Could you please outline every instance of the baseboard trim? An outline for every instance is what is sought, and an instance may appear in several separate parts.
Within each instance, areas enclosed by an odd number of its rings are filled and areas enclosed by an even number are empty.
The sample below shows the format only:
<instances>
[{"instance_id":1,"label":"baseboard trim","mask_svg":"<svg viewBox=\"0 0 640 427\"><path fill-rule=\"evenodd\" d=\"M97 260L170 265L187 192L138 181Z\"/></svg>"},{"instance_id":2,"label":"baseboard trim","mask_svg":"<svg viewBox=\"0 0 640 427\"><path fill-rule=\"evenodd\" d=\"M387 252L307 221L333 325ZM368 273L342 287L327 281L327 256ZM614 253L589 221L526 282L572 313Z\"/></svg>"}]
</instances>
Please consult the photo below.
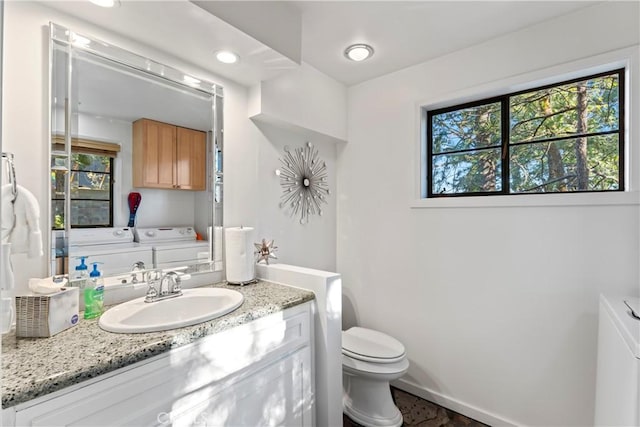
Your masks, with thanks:
<instances>
[{"instance_id":1,"label":"baseboard trim","mask_svg":"<svg viewBox=\"0 0 640 427\"><path fill-rule=\"evenodd\" d=\"M403 379L391 381L391 385L397 388L429 401L436 403L444 407L473 419L492 426L507 426L514 427L522 425L505 418L465 403L432 390Z\"/></svg>"}]
</instances>

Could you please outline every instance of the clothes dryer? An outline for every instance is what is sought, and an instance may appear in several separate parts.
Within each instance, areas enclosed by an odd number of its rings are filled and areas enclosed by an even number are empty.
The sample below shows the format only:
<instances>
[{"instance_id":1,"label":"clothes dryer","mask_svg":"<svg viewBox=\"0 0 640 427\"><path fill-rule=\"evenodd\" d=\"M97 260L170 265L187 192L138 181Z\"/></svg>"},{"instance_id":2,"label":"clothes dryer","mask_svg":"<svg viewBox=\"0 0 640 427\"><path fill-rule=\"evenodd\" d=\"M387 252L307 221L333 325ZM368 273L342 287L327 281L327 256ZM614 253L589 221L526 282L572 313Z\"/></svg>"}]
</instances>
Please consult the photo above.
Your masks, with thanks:
<instances>
[{"instance_id":1,"label":"clothes dryer","mask_svg":"<svg viewBox=\"0 0 640 427\"><path fill-rule=\"evenodd\" d=\"M197 236L193 227L158 227L154 228L136 228L135 233L135 240L141 244L151 246L153 251L153 266L156 268L168 268L185 266L198 261L204 261L209 260L210 246L210 242L206 240L197 240Z\"/></svg>"}]
</instances>

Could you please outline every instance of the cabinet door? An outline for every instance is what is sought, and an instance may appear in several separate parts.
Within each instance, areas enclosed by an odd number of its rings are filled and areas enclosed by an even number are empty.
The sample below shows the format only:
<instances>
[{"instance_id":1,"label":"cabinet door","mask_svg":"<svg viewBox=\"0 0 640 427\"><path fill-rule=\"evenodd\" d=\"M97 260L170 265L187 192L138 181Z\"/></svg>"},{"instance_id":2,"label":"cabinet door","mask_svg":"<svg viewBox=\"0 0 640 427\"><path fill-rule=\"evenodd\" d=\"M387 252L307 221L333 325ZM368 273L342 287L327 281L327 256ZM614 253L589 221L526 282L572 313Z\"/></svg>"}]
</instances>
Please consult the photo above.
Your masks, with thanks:
<instances>
[{"instance_id":1,"label":"cabinet door","mask_svg":"<svg viewBox=\"0 0 640 427\"><path fill-rule=\"evenodd\" d=\"M176 152L176 184L178 189L195 190L206 190L206 133L199 131L178 127L177 129Z\"/></svg>"},{"instance_id":2,"label":"cabinet door","mask_svg":"<svg viewBox=\"0 0 640 427\"><path fill-rule=\"evenodd\" d=\"M158 425L185 426L268 426L307 427L313 426L313 387L311 381L311 356L308 345L262 369L245 376L239 375L237 380L223 388L205 387L175 402L170 411L160 413L158 417Z\"/></svg>"},{"instance_id":3,"label":"cabinet door","mask_svg":"<svg viewBox=\"0 0 640 427\"><path fill-rule=\"evenodd\" d=\"M133 183L134 187L167 188L175 188L176 138L176 127L168 124L143 119L134 122L133 143L133 162L134 166Z\"/></svg>"}]
</instances>

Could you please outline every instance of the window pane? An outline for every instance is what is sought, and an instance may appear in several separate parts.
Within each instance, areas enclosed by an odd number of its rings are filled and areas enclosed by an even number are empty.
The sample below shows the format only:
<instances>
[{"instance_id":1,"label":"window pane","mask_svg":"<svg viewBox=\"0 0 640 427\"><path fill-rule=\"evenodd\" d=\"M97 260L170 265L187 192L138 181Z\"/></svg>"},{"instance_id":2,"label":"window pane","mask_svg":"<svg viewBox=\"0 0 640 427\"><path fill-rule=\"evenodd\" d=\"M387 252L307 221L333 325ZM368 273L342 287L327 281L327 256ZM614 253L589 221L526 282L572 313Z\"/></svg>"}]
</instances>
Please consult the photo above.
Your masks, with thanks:
<instances>
[{"instance_id":1,"label":"window pane","mask_svg":"<svg viewBox=\"0 0 640 427\"><path fill-rule=\"evenodd\" d=\"M60 170L51 170L51 194L53 198L65 198L65 177L66 171Z\"/></svg>"},{"instance_id":2,"label":"window pane","mask_svg":"<svg viewBox=\"0 0 640 427\"><path fill-rule=\"evenodd\" d=\"M71 200L71 227L82 226L109 226L110 222L109 201L79 200ZM64 229L64 200L52 200L52 229Z\"/></svg>"},{"instance_id":3,"label":"window pane","mask_svg":"<svg viewBox=\"0 0 640 427\"><path fill-rule=\"evenodd\" d=\"M588 191L619 190L619 143L617 134L585 138L575 138L557 141L512 146L510 156L510 184L512 193L532 193ZM585 149L586 155L586 162L577 160L578 149Z\"/></svg>"},{"instance_id":4,"label":"window pane","mask_svg":"<svg viewBox=\"0 0 640 427\"><path fill-rule=\"evenodd\" d=\"M110 172L111 157L106 156L78 153L72 154L71 169L77 171L106 172Z\"/></svg>"},{"instance_id":5,"label":"window pane","mask_svg":"<svg viewBox=\"0 0 640 427\"><path fill-rule=\"evenodd\" d=\"M53 229L64 229L64 200L52 200L52 214L51 223Z\"/></svg>"},{"instance_id":6,"label":"window pane","mask_svg":"<svg viewBox=\"0 0 640 427\"><path fill-rule=\"evenodd\" d=\"M501 144L500 130L501 112L500 102L496 103L486 104L433 115L431 119L432 127L432 153L436 154L446 152L496 146Z\"/></svg>"},{"instance_id":7,"label":"window pane","mask_svg":"<svg viewBox=\"0 0 640 427\"><path fill-rule=\"evenodd\" d=\"M110 205L109 201L81 200L71 200L71 226L109 226L110 220Z\"/></svg>"},{"instance_id":8,"label":"window pane","mask_svg":"<svg viewBox=\"0 0 640 427\"><path fill-rule=\"evenodd\" d=\"M510 123L511 129L510 142L514 143L580 134L602 132L617 130L619 126L618 118L619 112L618 73L582 81L530 92L510 97Z\"/></svg>"},{"instance_id":9,"label":"window pane","mask_svg":"<svg viewBox=\"0 0 640 427\"><path fill-rule=\"evenodd\" d=\"M110 174L87 172L71 172L71 199L92 199L109 200L110 196Z\"/></svg>"},{"instance_id":10,"label":"window pane","mask_svg":"<svg viewBox=\"0 0 640 427\"><path fill-rule=\"evenodd\" d=\"M480 192L492 192L501 190L501 166L500 149L487 149L471 152L437 155L433 157L432 170L432 194L454 194Z\"/></svg>"}]
</instances>

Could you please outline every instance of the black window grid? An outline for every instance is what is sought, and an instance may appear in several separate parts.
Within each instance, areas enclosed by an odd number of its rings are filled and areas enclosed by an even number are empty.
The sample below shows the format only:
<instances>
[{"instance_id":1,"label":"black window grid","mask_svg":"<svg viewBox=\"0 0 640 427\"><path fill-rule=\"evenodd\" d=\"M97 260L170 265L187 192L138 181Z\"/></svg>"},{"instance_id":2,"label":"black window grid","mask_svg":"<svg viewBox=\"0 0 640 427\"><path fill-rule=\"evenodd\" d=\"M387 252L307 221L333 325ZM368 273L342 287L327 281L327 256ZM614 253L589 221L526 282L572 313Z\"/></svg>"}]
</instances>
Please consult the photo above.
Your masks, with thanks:
<instances>
[{"instance_id":1,"label":"black window grid","mask_svg":"<svg viewBox=\"0 0 640 427\"><path fill-rule=\"evenodd\" d=\"M87 198L77 198L71 197L70 202L84 201L109 202L109 220L107 224L95 224L85 225L71 224L71 228L102 228L113 227L113 201L114 197L113 192L114 185L113 171L114 157L109 157L109 172L101 171L96 171L88 169L71 169L71 172L82 172L102 174L107 175L109 180L109 199ZM51 197L53 201L64 201L64 198Z\"/></svg>"},{"instance_id":2,"label":"black window grid","mask_svg":"<svg viewBox=\"0 0 640 427\"><path fill-rule=\"evenodd\" d=\"M625 69L621 68L527 89L502 95L437 109L426 111L427 160L426 189L427 198L444 197L459 197L497 195L510 195L563 194L609 192L625 191L625 140L624 136L625 128ZM588 190L565 192L552 192L535 193L511 192L510 185L510 147L519 145L540 144L550 142L611 134L617 134L619 158L618 165L618 188L614 190ZM616 74L618 75L618 130L574 134L514 143L510 143L510 98L519 95ZM433 116L445 113L499 102L501 106L501 145L490 146L478 148L444 151L433 154ZM484 151L497 148L501 147L501 190L485 192L443 193L434 193L432 184L433 176L433 158L437 155Z\"/></svg>"}]
</instances>

